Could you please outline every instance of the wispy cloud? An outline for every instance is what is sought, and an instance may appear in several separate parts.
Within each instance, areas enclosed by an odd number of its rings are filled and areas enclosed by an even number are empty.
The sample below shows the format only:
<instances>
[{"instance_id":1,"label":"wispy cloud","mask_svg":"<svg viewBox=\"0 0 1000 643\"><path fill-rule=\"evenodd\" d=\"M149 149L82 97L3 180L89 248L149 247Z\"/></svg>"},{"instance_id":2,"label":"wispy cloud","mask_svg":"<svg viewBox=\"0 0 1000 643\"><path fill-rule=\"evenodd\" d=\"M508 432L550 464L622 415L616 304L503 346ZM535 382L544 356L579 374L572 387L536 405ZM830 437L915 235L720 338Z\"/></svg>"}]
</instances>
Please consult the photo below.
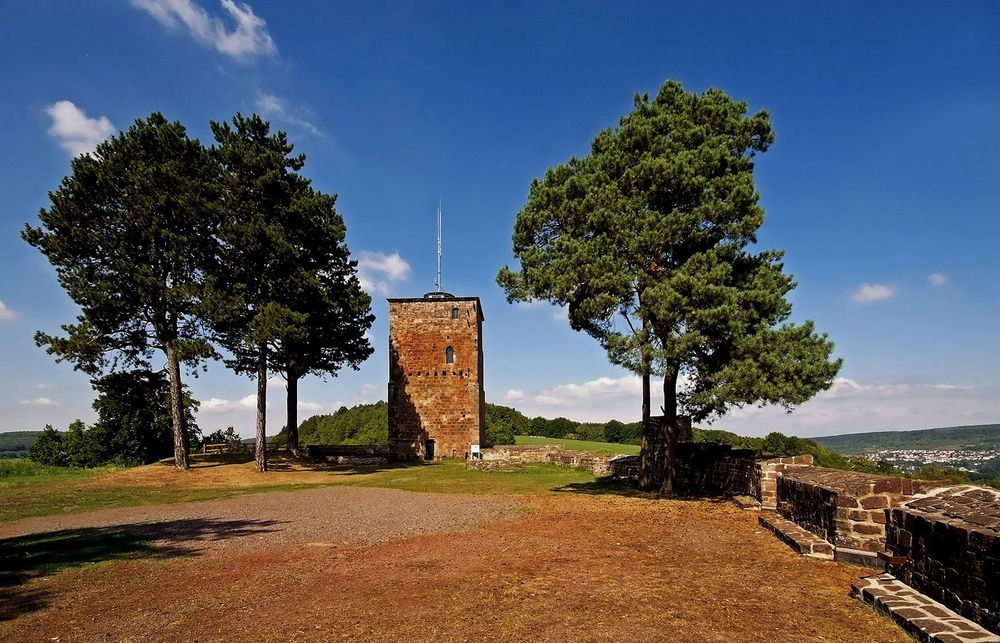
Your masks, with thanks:
<instances>
[{"instance_id":1,"label":"wispy cloud","mask_svg":"<svg viewBox=\"0 0 1000 643\"><path fill-rule=\"evenodd\" d=\"M390 254L378 252L360 251L358 261L358 269L359 279L363 288L370 293L388 294L393 284L407 279L411 272L410 266L397 252Z\"/></svg>"},{"instance_id":2,"label":"wispy cloud","mask_svg":"<svg viewBox=\"0 0 1000 643\"><path fill-rule=\"evenodd\" d=\"M298 409L306 411L316 412L324 409L323 405L315 402L303 401L299 401L297 404Z\"/></svg>"},{"instance_id":3,"label":"wispy cloud","mask_svg":"<svg viewBox=\"0 0 1000 643\"><path fill-rule=\"evenodd\" d=\"M225 413L256 408L257 398L255 394L252 394L235 401L221 398L210 398L201 402L200 409L201 412L215 413ZM268 402L268 408L271 403Z\"/></svg>"},{"instance_id":4,"label":"wispy cloud","mask_svg":"<svg viewBox=\"0 0 1000 643\"><path fill-rule=\"evenodd\" d=\"M519 410L528 415L539 415L549 417L561 415L580 421L604 421L616 418L629 421L637 419L640 411L642 385L639 376L627 375L618 378L602 377L580 383L570 383L553 386L531 392L517 388L508 390L505 397L508 402L514 403Z\"/></svg>"},{"instance_id":5,"label":"wispy cloud","mask_svg":"<svg viewBox=\"0 0 1000 643\"><path fill-rule=\"evenodd\" d=\"M314 136L322 136L322 131L312 122L315 118L311 111L305 108L291 106L287 100L273 94L263 93L258 95L255 105L260 114L270 119L296 126Z\"/></svg>"},{"instance_id":6,"label":"wispy cloud","mask_svg":"<svg viewBox=\"0 0 1000 643\"><path fill-rule=\"evenodd\" d=\"M115 133L116 129L107 117L91 118L71 101L67 100L60 100L47 107L45 111L52 118L52 124L48 133L55 138L63 148L74 156L85 153L93 152L97 145Z\"/></svg>"},{"instance_id":7,"label":"wispy cloud","mask_svg":"<svg viewBox=\"0 0 1000 643\"><path fill-rule=\"evenodd\" d=\"M60 406L58 402L46 397L39 397L32 400L21 400L20 404L27 406L42 407L53 407Z\"/></svg>"},{"instance_id":8,"label":"wispy cloud","mask_svg":"<svg viewBox=\"0 0 1000 643\"><path fill-rule=\"evenodd\" d=\"M861 303L870 303L890 299L896 294L896 289L892 286L887 284L869 283L864 283L852 292L851 296L852 300Z\"/></svg>"},{"instance_id":9,"label":"wispy cloud","mask_svg":"<svg viewBox=\"0 0 1000 643\"><path fill-rule=\"evenodd\" d=\"M924 383L895 380L869 381L843 377L835 379L832 387L788 413L780 407L748 407L734 410L709 426L746 435L764 435L774 430L789 435L812 436L867 431L919 429L928 427L996 423L1000 418L1000 389L954 383ZM565 416L574 420L602 422L612 419L635 421L639 420L641 399L641 380L638 376L627 375L620 377L603 377L579 383L562 384L534 391L511 389L505 396L507 402L529 417L539 415L546 417ZM654 378L652 404L654 415L659 415L662 403L661 382Z\"/></svg>"},{"instance_id":10,"label":"wispy cloud","mask_svg":"<svg viewBox=\"0 0 1000 643\"><path fill-rule=\"evenodd\" d=\"M265 20L256 15L250 5L233 0L220 0L221 7L227 15L227 19L211 15L193 0L130 0L132 6L144 11L168 29L184 28L198 42L238 61L247 61L257 57L277 55L277 48L268 30Z\"/></svg>"},{"instance_id":11,"label":"wispy cloud","mask_svg":"<svg viewBox=\"0 0 1000 643\"><path fill-rule=\"evenodd\" d=\"M948 276L941 273L933 273L928 276L928 280L932 286L937 287L943 286L948 283L949 279Z\"/></svg>"},{"instance_id":12,"label":"wispy cloud","mask_svg":"<svg viewBox=\"0 0 1000 643\"><path fill-rule=\"evenodd\" d=\"M714 423L716 427L745 434L761 435L771 431L778 431L790 435L810 436L885 430L908 430L933 427L995 423L1000 419L1000 392L996 389L947 383L930 384L901 381L866 382L848 378L838 378L831 389L821 393L789 414L778 408L746 408L738 410Z\"/></svg>"},{"instance_id":13,"label":"wispy cloud","mask_svg":"<svg viewBox=\"0 0 1000 643\"><path fill-rule=\"evenodd\" d=\"M18 315L15 311L6 306L6 304L0 299L0 321L9 320L15 319Z\"/></svg>"}]
</instances>

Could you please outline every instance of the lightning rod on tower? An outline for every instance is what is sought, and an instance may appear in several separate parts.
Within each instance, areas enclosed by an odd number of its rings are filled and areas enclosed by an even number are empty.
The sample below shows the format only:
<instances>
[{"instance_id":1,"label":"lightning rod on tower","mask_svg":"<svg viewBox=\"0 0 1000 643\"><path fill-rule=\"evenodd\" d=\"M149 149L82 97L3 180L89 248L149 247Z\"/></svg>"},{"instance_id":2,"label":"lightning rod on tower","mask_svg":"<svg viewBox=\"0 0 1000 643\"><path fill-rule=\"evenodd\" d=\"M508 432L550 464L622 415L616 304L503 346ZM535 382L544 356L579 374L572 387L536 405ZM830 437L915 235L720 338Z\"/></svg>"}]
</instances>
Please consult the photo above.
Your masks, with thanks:
<instances>
[{"instance_id":1,"label":"lightning rod on tower","mask_svg":"<svg viewBox=\"0 0 1000 643\"><path fill-rule=\"evenodd\" d=\"M442 210L441 201L439 201L437 212L437 269L435 282L436 290L439 294L442 290L441 285L442 263Z\"/></svg>"}]
</instances>

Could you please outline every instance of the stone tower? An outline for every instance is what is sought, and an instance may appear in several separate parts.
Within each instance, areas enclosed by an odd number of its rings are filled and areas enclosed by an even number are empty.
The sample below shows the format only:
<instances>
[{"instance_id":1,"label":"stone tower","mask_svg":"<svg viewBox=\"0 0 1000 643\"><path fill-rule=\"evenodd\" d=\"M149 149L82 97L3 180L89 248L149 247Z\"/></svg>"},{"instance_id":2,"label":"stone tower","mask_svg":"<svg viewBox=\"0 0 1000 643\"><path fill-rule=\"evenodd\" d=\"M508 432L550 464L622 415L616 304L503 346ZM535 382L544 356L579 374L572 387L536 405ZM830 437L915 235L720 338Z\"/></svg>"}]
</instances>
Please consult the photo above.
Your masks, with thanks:
<instances>
[{"instance_id":1,"label":"stone tower","mask_svg":"<svg viewBox=\"0 0 1000 643\"><path fill-rule=\"evenodd\" d=\"M484 319L478 297L456 297L447 293L435 292L420 298L389 298L389 333L390 347L388 397L389 451L393 458L402 460L456 458L469 458L471 445L483 445L485 438L485 400L483 382L482 326Z\"/></svg>"}]
</instances>

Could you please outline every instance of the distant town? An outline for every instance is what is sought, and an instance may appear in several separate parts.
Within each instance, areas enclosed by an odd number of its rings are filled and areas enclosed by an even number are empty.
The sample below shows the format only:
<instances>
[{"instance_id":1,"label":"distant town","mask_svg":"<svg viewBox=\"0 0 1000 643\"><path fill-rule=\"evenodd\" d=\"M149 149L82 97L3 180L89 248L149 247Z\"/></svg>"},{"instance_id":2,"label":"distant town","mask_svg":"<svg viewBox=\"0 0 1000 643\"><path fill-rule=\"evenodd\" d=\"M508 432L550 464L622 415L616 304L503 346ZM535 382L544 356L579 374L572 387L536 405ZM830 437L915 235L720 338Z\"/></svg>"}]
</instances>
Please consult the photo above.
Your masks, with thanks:
<instances>
[{"instance_id":1,"label":"distant town","mask_svg":"<svg viewBox=\"0 0 1000 643\"><path fill-rule=\"evenodd\" d=\"M929 464L940 465L976 474L987 473L1000 467L1000 448L965 448L959 449L930 448L926 449L881 449L865 454L872 461L886 461L907 472L914 472Z\"/></svg>"}]
</instances>

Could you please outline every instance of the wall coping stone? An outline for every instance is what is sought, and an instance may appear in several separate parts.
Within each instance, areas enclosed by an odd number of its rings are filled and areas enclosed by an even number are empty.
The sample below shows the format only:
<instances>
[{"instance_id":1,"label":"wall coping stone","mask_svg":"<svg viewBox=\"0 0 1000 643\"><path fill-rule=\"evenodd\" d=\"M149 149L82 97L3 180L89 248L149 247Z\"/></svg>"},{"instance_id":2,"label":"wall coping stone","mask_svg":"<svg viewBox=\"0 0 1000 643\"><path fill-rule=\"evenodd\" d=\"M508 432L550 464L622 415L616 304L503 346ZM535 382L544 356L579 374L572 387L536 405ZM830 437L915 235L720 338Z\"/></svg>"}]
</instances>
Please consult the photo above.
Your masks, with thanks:
<instances>
[{"instance_id":1,"label":"wall coping stone","mask_svg":"<svg viewBox=\"0 0 1000 643\"><path fill-rule=\"evenodd\" d=\"M837 493L844 493L852 495L876 493L884 493L908 495L925 492L947 485L942 482L912 479L893 476L819 467L797 467L783 471L784 477Z\"/></svg>"},{"instance_id":2,"label":"wall coping stone","mask_svg":"<svg viewBox=\"0 0 1000 643\"><path fill-rule=\"evenodd\" d=\"M913 637L925 643L1000 643L1000 637L905 584L890 574L882 574L860 579L852 583L852 596L871 605L880 612L888 615Z\"/></svg>"},{"instance_id":3,"label":"wall coping stone","mask_svg":"<svg viewBox=\"0 0 1000 643\"><path fill-rule=\"evenodd\" d=\"M993 535L1000 533L1000 491L972 485L962 485L939 488L900 504L900 508L908 512L923 514L931 520L946 522L961 522L967 529Z\"/></svg>"}]
</instances>

